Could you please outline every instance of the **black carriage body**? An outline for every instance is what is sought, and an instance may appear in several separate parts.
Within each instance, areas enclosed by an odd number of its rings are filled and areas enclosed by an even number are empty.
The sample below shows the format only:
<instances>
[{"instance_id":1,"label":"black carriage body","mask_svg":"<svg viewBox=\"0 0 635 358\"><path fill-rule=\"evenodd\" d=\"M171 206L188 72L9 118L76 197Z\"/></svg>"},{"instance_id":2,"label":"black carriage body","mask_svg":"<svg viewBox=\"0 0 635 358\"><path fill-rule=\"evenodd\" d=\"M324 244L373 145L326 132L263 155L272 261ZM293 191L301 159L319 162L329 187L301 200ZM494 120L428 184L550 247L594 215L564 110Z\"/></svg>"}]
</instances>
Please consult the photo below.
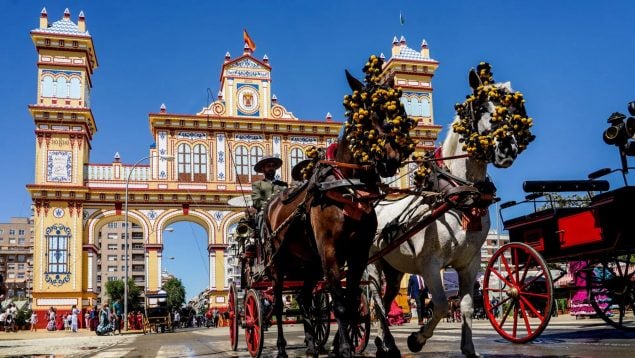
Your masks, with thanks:
<instances>
[{"instance_id":1,"label":"black carriage body","mask_svg":"<svg viewBox=\"0 0 635 358\"><path fill-rule=\"evenodd\" d=\"M633 223L633 208L635 201L635 187L624 187L595 196L588 207L576 208L563 208L547 209L505 221L504 226L509 232L510 242L522 242L532 247L548 260L563 258L571 259L596 253L619 250L627 252L635 246L635 241L629 239L635 232L635 223Z\"/></svg>"}]
</instances>

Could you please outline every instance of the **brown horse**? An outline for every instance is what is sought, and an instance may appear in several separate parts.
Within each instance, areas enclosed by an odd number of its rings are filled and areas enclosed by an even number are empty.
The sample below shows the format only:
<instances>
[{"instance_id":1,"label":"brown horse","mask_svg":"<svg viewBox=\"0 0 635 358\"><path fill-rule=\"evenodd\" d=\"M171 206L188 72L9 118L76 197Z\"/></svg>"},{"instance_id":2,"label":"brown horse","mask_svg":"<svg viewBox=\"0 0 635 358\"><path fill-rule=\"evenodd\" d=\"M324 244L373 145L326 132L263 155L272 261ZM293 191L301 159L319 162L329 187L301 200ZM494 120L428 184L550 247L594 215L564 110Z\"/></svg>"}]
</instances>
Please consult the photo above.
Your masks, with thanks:
<instances>
[{"instance_id":1,"label":"brown horse","mask_svg":"<svg viewBox=\"0 0 635 358\"><path fill-rule=\"evenodd\" d=\"M334 313L338 326L333 353L339 357L352 357L351 336L359 318L358 310L361 293L359 285L368 257L368 253L377 225L377 219L371 202L380 196L380 176L387 177L395 174L407 152L390 133L386 114L379 111L371 111L369 106L369 114L370 126L385 145L381 154L368 157L357 155L351 150L351 136L343 135L339 138L335 161L316 160L312 176L301 188L291 194L287 192L273 198L265 209L267 233L265 245L269 244L268 255L270 273L274 283L274 312L277 318L278 340L278 357L286 357L282 325L282 293L285 280L304 280L304 285L298 300L303 312L305 335L309 355L317 356L318 352L315 343L315 333L311 324L307 319L316 282L323 278L332 297ZM368 96L381 86L375 85L371 88L365 86L347 73L349 84L356 94L367 90ZM403 106L399 106L404 118L406 118ZM371 159L361 163L359 158ZM341 285L345 277L346 287Z\"/></svg>"}]
</instances>

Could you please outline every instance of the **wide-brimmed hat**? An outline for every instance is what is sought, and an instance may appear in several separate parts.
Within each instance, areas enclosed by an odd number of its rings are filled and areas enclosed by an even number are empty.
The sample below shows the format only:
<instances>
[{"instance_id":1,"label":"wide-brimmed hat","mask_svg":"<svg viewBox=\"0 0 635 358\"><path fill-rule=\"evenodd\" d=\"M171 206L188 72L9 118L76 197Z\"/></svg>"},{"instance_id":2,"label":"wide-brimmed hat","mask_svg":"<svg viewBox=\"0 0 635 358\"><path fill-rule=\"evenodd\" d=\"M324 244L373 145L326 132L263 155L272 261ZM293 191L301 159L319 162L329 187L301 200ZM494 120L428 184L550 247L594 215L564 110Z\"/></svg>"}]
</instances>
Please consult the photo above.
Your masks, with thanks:
<instances>
[{"instance_id":1,"label":"wide-brimmed hat","mask_svg":"<svg viewBox=\"0 0 635 358\"><path fill-rule=\"evenodd\" d=\"M292 170L291 175L293 180L300 181L304 180L302 170L307 167L308 164L312 162L312 160L310 159L306 159L301 161L292 168Z\"/></svg>"},{"instance_id":2,"label":"wide-brimmed hat","mask_svg":"<svg viewBox=\"0 0 635 358\"><path fill-rule=\"evenodd\" d=\"M254 171L260 173L264 172L263 171L263 167L268 163L272 163L276 166L276 170L280 168L282 165L282 161L281 159L276 157L268 156L269 157L265 157L256 163L254 167Z\"/></svg>"}]
</instances>

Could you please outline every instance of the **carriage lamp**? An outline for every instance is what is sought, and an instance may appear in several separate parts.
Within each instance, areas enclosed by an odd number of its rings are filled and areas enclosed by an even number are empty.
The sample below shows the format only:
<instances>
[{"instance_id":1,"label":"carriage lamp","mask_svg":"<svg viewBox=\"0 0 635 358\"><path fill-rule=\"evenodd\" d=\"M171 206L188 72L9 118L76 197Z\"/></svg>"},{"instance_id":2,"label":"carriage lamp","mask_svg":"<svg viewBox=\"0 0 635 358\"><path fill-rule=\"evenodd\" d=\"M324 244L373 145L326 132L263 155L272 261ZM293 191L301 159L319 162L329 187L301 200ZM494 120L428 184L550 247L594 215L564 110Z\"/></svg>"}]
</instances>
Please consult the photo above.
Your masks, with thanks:
<instances>
[{"instance_id":1,"label":"carriage lamp","mask_svg":"<svg viewBox=\"0 0 635 358\"><path fill-rule=\"evenodd\" d=\"M618 112L614 112L608 119L607 122L611 125L603 132L603 139L606 144L613 145L624 145L629 137L626 132L626 126L623 120L627 117L623 114Z\"/></svg>"}]
</instances>

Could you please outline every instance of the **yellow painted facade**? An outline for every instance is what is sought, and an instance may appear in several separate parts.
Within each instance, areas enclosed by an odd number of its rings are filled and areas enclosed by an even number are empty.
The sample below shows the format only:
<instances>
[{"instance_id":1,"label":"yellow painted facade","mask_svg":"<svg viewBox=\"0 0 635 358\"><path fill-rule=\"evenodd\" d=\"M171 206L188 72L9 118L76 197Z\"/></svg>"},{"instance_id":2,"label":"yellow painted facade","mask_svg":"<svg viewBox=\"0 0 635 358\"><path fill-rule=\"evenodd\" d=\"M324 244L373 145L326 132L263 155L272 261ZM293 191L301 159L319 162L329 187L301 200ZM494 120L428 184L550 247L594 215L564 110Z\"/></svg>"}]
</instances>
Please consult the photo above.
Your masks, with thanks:
<instances>
[{"instance_id":1,"label":"yellow painted facade","mask_svg":"<svg viewBox=\"0 0 635 358\"><path fill-rule=\"evenodd\" d=\"M52 306L67 310L72 304L82 308L95 303L97 255L101 251L97 236L103 226L115 221L124 221L127 188L128 220L142 227L144 234L146 287L149 292L156 291L161 281L163 230L171 224L180 221L193 221L206 229L210 265L209 276L210 302L223 304L229 284L226 269L230 234L242 215L242 209L227 204L228 200L251 191L251 182L260 179L251 168L264 155L280 156L285 163L278 173L280 179L291 182L291 167L304 158L304 150L311 146L325 147L336 140L341 124L327 115L324 121L300 120L277 101L271 89L271 66L266 56L259 59L246 46L240 56L233 58L227 53L221 71L218 98L196 114L173 114L163 104L158 111L149 114L150 132L156 145L135 164L123 164L118 157L106 165L89 163L91 142L98 129L90 107L91 76L98 65L92 37L88 34L83 13L75 24L67 11L61 20L49 24L47 13L42 11L39 28L30 31L37 53L38 86L36 103L29 106L36 128L35 181L27 186L35 207L35 223L33 303L34 310L43 311ZM406 105L409 114L420 121L413 136L419 140L417 151L431 150L441 128L433 123L431 78L439 63L429 58L427 45L418 52L408 48L404 41L393 42L392 57L386 61L384 77L403 89L409 99ZM410 175L405 175L396 184L402 187L410 185Z\"/></svg>"}]
</instances>

